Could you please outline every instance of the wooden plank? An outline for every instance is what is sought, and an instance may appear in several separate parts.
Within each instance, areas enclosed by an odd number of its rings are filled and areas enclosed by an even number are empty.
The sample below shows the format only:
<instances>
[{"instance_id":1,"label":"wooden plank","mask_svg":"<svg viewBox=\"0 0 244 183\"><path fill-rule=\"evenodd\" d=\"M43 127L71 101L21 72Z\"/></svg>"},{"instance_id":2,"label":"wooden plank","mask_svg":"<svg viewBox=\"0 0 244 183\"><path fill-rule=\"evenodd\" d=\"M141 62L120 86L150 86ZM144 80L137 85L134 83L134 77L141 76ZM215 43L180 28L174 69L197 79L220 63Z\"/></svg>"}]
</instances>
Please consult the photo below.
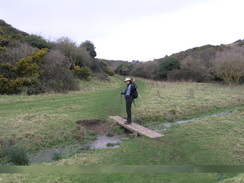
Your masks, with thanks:
<instances>
[{"instance_id":1,"label":"wooden plank","mask_svg":"<svg viewBox=\"0 0 244 183\"><path fill-rule=\"evenodd\" d=\"M164 136L164 135L161 134L149 129L135 123L132 123L129 125L124 124L124 123L126 120L118 116L110 116L108 117L114 120L120 125L129 130L137 133L141 135L142 135L152 138L156 138Z\"/></svg>"}]
</instances>

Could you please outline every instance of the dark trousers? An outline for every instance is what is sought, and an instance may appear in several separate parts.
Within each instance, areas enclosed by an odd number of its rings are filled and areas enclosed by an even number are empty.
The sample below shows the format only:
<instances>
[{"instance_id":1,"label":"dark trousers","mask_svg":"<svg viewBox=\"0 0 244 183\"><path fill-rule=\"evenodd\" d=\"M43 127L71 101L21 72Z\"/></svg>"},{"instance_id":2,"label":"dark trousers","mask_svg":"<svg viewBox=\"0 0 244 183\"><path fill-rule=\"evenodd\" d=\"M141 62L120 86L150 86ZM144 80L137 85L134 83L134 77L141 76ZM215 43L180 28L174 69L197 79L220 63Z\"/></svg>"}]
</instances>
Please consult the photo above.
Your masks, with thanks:
<instances>
[{"instance_id":1,"label":"dark trousers","mask_svg":"<svg viewBox=\"0 0 244 183\"><path fill-rule=\"evenodd\" d=\"M132 113L131 112L131 108L133 100L132 96L131 96L127 98L126 99L126 108L127 118L127 122L131 122L132 120L131 119Z\"/></svg>"}]
</instances>

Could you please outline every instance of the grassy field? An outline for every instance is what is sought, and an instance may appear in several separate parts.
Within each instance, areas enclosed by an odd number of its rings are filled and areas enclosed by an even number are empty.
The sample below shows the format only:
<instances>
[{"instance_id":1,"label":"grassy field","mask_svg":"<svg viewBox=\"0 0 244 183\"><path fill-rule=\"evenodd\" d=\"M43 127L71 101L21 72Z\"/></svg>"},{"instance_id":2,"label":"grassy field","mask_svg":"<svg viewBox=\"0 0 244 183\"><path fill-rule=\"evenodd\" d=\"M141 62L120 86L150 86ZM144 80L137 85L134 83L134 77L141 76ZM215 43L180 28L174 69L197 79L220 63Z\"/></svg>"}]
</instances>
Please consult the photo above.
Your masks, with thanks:
<instances>
[{"instance_id":1,"label":"grassy field","mask_svg":"<svg viewBox=\"0 0 244 183\"><path fill-rule=\"evenodd\" d=\"M244 103L244 86L232 87L220 84L202 83L168 82L164 82L146 81L148 86L142 98L143 104L136 108L136 121L144 122L144 120L147 125L151 121L159 121L160 124L163 121L173 121L181 119L187 119L192 118L195 116L199 116L213 113L217 113L219 111L224 111L226 108L243 105Z\"/></svg>"},{"instance_id":2,"label":"grassy field","mask_svg":"<svg viewBox=\"0 0 244 183\"><path fill-rule=\"evenodd\" d=\"M243 125L244 119L244 86L233 87L219 84L206 83L166 82L157 82L140 79L137 82L141 96L136 101L136 107L133 105L133 118L135 122L148 126L166 122L192 118L222 112L228 112L224 116L213 116L188 123L171 127L168 131L164 132L165 136L157 140L144 137L127 139L122 143L120 148L114 149L104 149L83 153L79 153L70 158L61 160L47 165L72 165L77 164L81 165L100 164L139 165L244 165L244 147L244 129ZM79 137L80 133L77 129L76 120L98 119L113 123L107 116L112 115L117 115L125 117L125 101L121 102L119 91L125 87L122 77L110 77L111 82L102 82L94 80L81 84L82 91L63 94L49 94L34 96L0 96L0 126L0 139L2 163L6 162L4 147L9 143L18 143L27 148L31 152L51 147L66 145L86 141L87 136ZM28 175L4 175L0 176L0 182L37 182L78 182L82 180L86 182L182 182L215 182L219 179L216 174L135 174L87 175L78 175L74 176L66 175L61 176L55 175L42 176ZM244 179L243 173L234 177L228 175L223 181L233 180L237 182Z\"/></svg>"},{"instance_id":3,"label":"grassy field","mask_svg":"<svg viewBox=\"0 0 244 183\"><path fill-rule=\"evenodd\" d=\"M21 143L31 149L40 148L44 148L65 143L73 143L77 134L77 125L75 121L89 119L99 119L106 120L109 115L118 114L120 107L120 99L119 88L121 85L117 80L117 78L111 78L112 82L101 82L93 80L93 81L82 84L82 92L73 92L66 94L52 94L33 96L23 96L19 95L15 96L0 96L0 100L1 104L0 108L1 114L0 119L2 128L0 130L1 137L0 138L0 144L3 145L8 141L12 143Z\"/></svg>"}]
</instances>

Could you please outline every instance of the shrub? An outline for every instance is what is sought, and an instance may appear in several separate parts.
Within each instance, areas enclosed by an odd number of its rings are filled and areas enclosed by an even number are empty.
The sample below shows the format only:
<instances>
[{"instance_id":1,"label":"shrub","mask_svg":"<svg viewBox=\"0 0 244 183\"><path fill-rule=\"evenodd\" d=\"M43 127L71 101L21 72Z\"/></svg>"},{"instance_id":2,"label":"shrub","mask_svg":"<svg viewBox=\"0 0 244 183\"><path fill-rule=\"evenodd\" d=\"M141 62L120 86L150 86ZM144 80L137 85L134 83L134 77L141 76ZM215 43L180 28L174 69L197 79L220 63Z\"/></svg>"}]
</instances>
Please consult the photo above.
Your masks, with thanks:
<instances>
[{"instance_id":1,"label":"shrub","mask_svg":"<svg viewBox=\"0 0 244 183\"><path fill-rule=\"evenodd\" d=\"M44 89L43 89L42 85L38 84L34 84L36 85L33 85L27 89L27 94L30 95L35 95L39 94L44 93Z\"/></svg>"},{"instance_id":2,"label":"shrub","mask_svg":"<svg viewBox=\"0 0 244 183\"><path fill-rule=\"evenodd\" d=\"M123 76L129 75L129 73L133 70L134 66L135 65L130 63L127 63L119 65L116 69L115 72L116 73L120 75L124 75Z\"/></svg>"},{"instance_id":3,"label":"shrub","mask_svg":"<svg viewBox=\"0 0 244 183\"><path fill-rule=\"evenodd\" d=\"M206 66L204 60L198 59L191 56L188 56L182 61L180 66L180 70L175 70L169 73L168 78L171 80L180 80L202 82L206 81L210 81L212 76L210 73L211 73L212 68L208 62L209 67Z\"/></svg>"},{"instance_id":4,"label":"shrub","mask_svg":"<svg viewBox=\"0 0 244 183\"><path fill-rule=\"evenodd\" d=\"M4 63L12 63L12 64L19 60L23 58L27 58L29 56L33 53L38 51L38 49L31 46L25 43L19 43L14 47L10 47L6 48L1 52L0 53L0 60Z\"/></svg>"},{"instance_id":5,"label":"shrub","mask_svg":"<svg viewBox=\"0 0 244 183\"><path fill-rule=\"evenodd\" d=\"M15 146L10 146L7 151L8 154L10 158L10 161L16 165L29 165L29 160L27 154L27 153L23 147Z\"/></svg>"},{"instance_id":6,"label":"shrub","mask_svg":"<svg viewBox=\"0 0 244 183\"><path fill-rule=\"evenodd\" d=\"M41 64L41 68L42 68L44 72L41 76L43 91L48 92L65 92L69 90L76 90L78 89L78 85L76 81L76 79L74 75L70 69L70 63L67 57L59 50L52 50L47 53L47 54L44 59L43 63Z\"/></svg>"},{"instance_id":7,"label":"shrub","mask_svg":"<svg viewBox=\"0 0 244 183\"><path fill-rule=\"evenodd\" d=\"M51 48L51 44L48 43L45 39L40 36L34 35L27 35L29 36L24 36L22 39L22 41L27 43L34 47L39 48L39 49L46 48L50 49Z\"/></svg>"},{"instance_id":8,"label":"shrub","mask_svg":"<svg viewBox=\"0 0 244 183\"><path fill-rule=\"evenodd\" d=\"M162 61L159 67L159 75L161 79L167 79L168 77L168 75L170 71L180 69L180 63L178 59L174 57L167 57L165 61L164 59L163 63Z\"/></svg>"},{"instance_id":9,"label":"shrub","mask_svg":"<svg viewBox=\"0 0 244 183\"><path fill-rule=\"evenodd\" d=\"M85 66L86 67L75 66L74 71L75 75L79 77L77 78L84 79L88 79L92 74L92 72L90 68Z\"/></svg>"},{"instance_id":10,"label":"shrub","mask_svg":"<svg viewBox=\"0 0 244 183\"><path fill-rule=\"evenodd\" d=\"M110 68L109 69L109 65L106 61L102 60L99 60L98 62L99 64L100 72L104 72L108 74L109 76L113 76L115 74L113 70Z\"/></svg>"},{"instance_id":11,"label":"shrub","mask_svg":"<svg viewBox=\"0 0 244 183\"><path fill-rule=\"evenodd\" d=\"M153 79L158 80L159 78L159 62L155 61L150 61L148 62L134 62L134 66L133 68L128 75L132 76L145 78L149 79Z\"/></svg>"},{"instance_id":12,"label":"shrub","mask_svg":"<svg viewBox=\"0 0 244 183\"><path fill-rule=\"evenodd\" d=\"M107 72L109 76L114 76L115 72L111 69L110 70L109 68Z\"/></svg>"},{"instance_id":13,"label":"shrub","mask_svg":"<svg viewBox=\"0 0 244 183\"><path fill-rule=\"evenodd\" d=\"M24 86L32 86L39 85L40 81L39 77L43 72L40 66L41 61L42 62L45 55L47 51L47 49L43 49L36 52L32 53L32 55L26 58L23 58L13 64L11 63L4 63L0 64L0 70L2 74L0 76L0 93L2 94L6 93L7 94L16 94L20 92Z\"/></svg>"},{"instance_id":14,"label":"shrub","mask_svg":"<svg viewBox=\"0 0 244 183\"><path fill-rule=\"evenodd\" d=\"M88 40L80 44L80 48L81 47L87 48L86 49L89 53L91 57L95 58L97 54L96 55L95 47L93 43L90 41Z\"/></svg>"},{"instance_id":15,"label":"shrub","mask_svg":"<svg viewBox=\"0 0 244 183\"><path fill-rule=\"evenodd\" d=\"M55 49L60 51L64 54L63 55L67 57L68 59L69 64L72 69L75 67L73 66L78 66L82 67L85 66L89 66L93 65L93 60L94 60L91 56L89 52L84 46L77 47L75 42L74 42L68 38L63 37L63 38L58 39L56 45L55 44Z\"/></svg>"},{"instance_id":16,"label":"shrub","mask_svg":"<svg viewBox=\"0 0 244 183\"><path fill-rule=\"evenodd\" d=\"M244 47L234 47L234 48L226 50L226 51L218 53L216 56L215 63L215 70L217 77L221 78L225 83L230 85L232 84L237 85L241 83L241 79L244 77Z\"/></svg>"}]
</instances>

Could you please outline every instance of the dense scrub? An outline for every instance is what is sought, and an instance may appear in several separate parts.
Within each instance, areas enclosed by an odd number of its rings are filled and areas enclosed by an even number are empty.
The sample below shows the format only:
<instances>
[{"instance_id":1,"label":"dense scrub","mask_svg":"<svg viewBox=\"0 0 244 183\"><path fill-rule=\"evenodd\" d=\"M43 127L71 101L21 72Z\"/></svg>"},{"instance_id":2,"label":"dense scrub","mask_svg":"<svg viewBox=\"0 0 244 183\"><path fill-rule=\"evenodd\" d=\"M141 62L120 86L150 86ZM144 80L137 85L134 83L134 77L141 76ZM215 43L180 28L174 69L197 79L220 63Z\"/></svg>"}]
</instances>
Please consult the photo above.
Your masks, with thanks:
<instances>
[{"instance_id":1,"label":"dense scrub","mask_svg":"<svg viewBox=\"0 0 244 183\"><path fill-rule=\"evenodd\" d=\"M93 75L102 80L107 80L108 76L113 76L114 72L111 70L106 62L95 58L96 56L95 45L90 41L86 41L78 45L73 41L68 38L64 37L58 39L54 42L49 41L40 36L27 34L14 28L2 20L0 20L0 94L19 94L17 93L37 94L47 92L65 92L79 89L79 80L89 80Z\"/></svg>"}]
</instances>

